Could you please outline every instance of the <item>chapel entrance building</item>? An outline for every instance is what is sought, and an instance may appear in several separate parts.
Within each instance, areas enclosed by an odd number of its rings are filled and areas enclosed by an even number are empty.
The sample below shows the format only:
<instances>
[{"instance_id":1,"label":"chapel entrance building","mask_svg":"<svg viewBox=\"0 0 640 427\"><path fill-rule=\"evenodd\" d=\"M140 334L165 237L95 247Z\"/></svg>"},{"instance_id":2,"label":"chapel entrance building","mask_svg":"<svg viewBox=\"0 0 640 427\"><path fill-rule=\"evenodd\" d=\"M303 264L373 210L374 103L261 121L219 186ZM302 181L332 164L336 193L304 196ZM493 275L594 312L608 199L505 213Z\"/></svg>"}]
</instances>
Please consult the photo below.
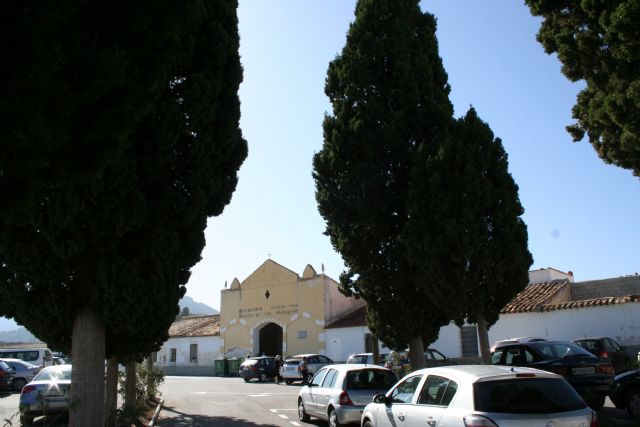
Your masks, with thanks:
<instances>
[{"instance_id":1,"label":"chapel entrance building","mask_svg":"<svg viewBox=\"0 0 640 427\"><path fill-rule=\"evenodd\" d=\"M337 282L323 273L318 274L310 264L306 266L301 276L270 259L268 259L241 283L236 277L229 288L221 291L220 333L223 343L223 357L244 357L248 354L274 356L279 354L283 357L307 353L326 354L325 325L334 320L364 305L364 301L347 297L340 293Z\"/></svg>"}]
</instances>

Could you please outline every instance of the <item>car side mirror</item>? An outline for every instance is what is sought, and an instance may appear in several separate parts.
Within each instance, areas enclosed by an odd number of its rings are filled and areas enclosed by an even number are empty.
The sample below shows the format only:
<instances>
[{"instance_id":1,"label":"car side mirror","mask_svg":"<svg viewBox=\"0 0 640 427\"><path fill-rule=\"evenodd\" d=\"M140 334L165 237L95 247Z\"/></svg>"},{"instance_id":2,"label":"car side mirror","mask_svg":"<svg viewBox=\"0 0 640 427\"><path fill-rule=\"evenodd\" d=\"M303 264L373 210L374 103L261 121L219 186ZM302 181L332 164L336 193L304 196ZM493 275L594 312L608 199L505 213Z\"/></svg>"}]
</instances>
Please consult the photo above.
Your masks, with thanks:
<instances>
[{"instance_id":1,"label":"car side mirror","mask_svg":"<svg viewBox=\"0 0 640 427\"><path fill-rule=\"evenodd\" d=\"M318 386L316 384L312 383L308 383L307 386L307 387L311 388L312 387Z\"/></svg>"},{"instance_id":2,"label":"car side mirror","mask_svg":"<svg viewBox=\"0 0 640 427\"><path fill-rule=\"evenodd\" d=\"M376 403L388 405L390 404L390 401L385 394L378 394L373 397L373 402Z\"/></svg>"}]
</instances>

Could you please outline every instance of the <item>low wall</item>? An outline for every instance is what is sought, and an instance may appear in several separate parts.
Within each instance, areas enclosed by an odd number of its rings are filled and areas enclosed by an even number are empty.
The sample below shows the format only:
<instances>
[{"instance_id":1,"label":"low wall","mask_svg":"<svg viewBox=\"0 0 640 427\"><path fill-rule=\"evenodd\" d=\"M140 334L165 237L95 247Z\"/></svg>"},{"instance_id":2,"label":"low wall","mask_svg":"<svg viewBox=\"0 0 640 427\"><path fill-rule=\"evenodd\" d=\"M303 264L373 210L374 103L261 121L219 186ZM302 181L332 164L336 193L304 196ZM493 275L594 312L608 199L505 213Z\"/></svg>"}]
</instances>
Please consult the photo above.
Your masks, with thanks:
<instances>
[{"instance_id":1,"label":"low wall","mask_svg":"<svg viewBox=\"0 0 640 427\"><path fill-rule=\"evenodd\" d=\"M188 365L181 366L179 365L173 365L169 366L156 366L161 369L166 376L215 376L214 366Z\"/></svg>"}]
</instances>

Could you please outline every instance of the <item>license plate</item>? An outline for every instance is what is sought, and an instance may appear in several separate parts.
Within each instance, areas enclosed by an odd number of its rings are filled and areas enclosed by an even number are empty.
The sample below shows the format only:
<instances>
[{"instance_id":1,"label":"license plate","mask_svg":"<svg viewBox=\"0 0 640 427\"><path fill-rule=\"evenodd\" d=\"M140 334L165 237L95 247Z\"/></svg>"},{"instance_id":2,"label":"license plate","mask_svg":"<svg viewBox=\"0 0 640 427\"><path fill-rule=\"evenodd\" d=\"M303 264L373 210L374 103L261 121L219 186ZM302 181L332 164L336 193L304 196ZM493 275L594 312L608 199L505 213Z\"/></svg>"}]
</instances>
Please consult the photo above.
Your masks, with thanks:
<instances>
[{"instance_id":1,"label":"license plate","mask_svg":"<svg viewBox=\"0 0 640 427\"><path fill-rule=\"evenodd\" d=\"M286 370L289 371L293 371L297 369L294 367L287 367Z\"/></svg>"},{"instance_id":2,"label":"license plate","mask_svg":"<svg viewBox=\"0 0 640 427\"><path fill-rule=\"evenodd\" d=\"M595 367L582 367L578 368L572 368L572 375L586 375L595 374Z\"/></svg>"}]
</instances>

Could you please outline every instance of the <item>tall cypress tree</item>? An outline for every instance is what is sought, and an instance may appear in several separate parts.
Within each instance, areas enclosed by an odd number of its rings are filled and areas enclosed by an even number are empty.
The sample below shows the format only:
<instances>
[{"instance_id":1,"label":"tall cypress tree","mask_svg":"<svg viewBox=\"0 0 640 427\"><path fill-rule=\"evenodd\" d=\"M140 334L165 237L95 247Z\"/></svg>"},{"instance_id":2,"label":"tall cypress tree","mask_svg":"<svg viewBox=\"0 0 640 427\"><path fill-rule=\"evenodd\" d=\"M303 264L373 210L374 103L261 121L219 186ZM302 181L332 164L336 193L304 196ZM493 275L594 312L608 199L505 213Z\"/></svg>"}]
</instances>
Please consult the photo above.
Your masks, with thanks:
<instances>
[{"instance_id":1,"label":"tall cypress tree","mask_svg":"<svg viewBox=\"0 0 640 427\"><path fill-rule=\"evenodd\" d=\"M386 344L403 349L410 343L412 365L417 368L425 365L423 337L430 341L435 339L441 325L446 322L421 283L410 271L407 250L399 238L410 218L407 209L414 153L422 145L430 145L446 133L452 119L452 107L448 98L449 88L438 50L435 34L436 22L432 15L421 11L417 0L358 0L355 21L351 24L343 50L329 65L325 89L333 108L333 114L324 117L324 145L313 161L318 207L327 224L326 231L334 247L342 256L347 268L340 277L341 287L345 293L363 298L367 303L370 329Z\"/></svg>"},{"instance_id":2,"label":"tall cypress tree","mask_svg":"<svg viewBox=\"0 0 640 427\"><path fill-rule=\"evenodd\" d=\"M598 154L604 161L633 171L634 175L640 176L640 0L583 1L569 0L525 0L532 14L543 18L537 38L548 54L556 53L562 64L562 73L572 81L585 80L587 86L579 94L572 111L577 122L566 128L576 141L582 140L585 134Z\"/></svg>"},{"instance_id":3,"label":"tall cypress tree","mask_svg":"<svg viewBox=\"0 0 640 427\"><path fill-rule=\"evenodd\" d=\"M460 324L465 321L477 324L484 363L489 363L489 351L487 326L496 322L500 311L528 282L528 270L533 260L527 248L527 229L521 218L523 211L518 195L518 188L508 171L508 160L500 139L495 138L489 127L479 119L474 109L470 109L466 115L454 124L449 138L443 139L437 149L420 149L416 157L410 201L410 214L412 220L405 230L403 240L409 249L411 270L418 279L423 279L427 290L447 312L447 317Z\"/></svg>"},{"instance_id":4,"label":"tall cypress tree","mask_svg":"<svg viewBox=\"0 0 640 427\"><path fill-rule=\"evenodd\" d=\"M0 103L0 116L13 118L2 122L0 188L21 184L0 213L0 265L4 297L0 309L56 348L71 349L74 360L74 395L77 402L70 416L71 425L103 425L104 356L132 357L152 351L166 339L168 327L174 319L192 266L200 259L207 217L220 214L229 201L237 183L237 172L248 151L239 129L239 103L237 92L242 77L235 0L216 1L90 4L73 0L54 5L15 4L12 19L2 30L17 47L0 66L2 76L7 76L11 94ZM32 80L38 82L31 98Z\"/></svg>"}]
</instances>

